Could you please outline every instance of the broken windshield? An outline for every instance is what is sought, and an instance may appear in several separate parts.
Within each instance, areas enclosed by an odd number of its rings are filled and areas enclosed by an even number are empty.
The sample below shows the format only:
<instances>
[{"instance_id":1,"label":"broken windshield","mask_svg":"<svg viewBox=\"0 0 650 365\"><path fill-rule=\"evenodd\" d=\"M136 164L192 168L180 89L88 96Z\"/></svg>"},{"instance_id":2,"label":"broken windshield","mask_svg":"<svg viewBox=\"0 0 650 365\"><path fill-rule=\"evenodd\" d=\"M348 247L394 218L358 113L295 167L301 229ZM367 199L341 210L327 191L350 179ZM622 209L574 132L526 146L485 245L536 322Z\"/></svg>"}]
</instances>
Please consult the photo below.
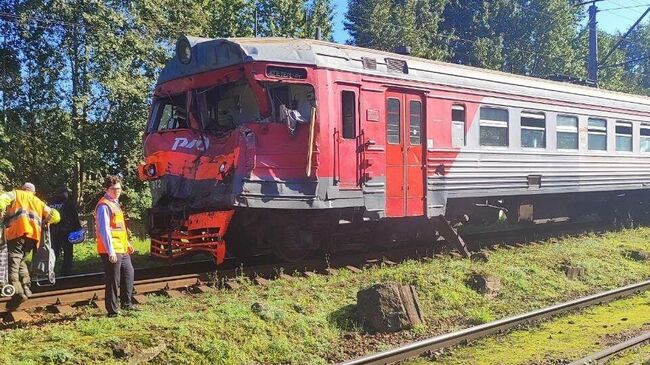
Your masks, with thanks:
<instances>
[{"instance_id":1,"label":"broken windshield","mask_svg":"<svg viewBox=\"0 0 650 365\"><path fill-rule=\"evenodd\" d=\"M156 100L152 109L152 110L149 132L178 129L186 129L189 127L187 119L187 113L185 93L160 98Z\"/></svg>"},{"instance_id":2,"label":"broken windshield","mask_svg":"<svg viewBox=\"0 0 650 365\"><path fill-rule=\"evenodd\" d=\"M196 102L204 130L216 132L225 131L235 128L243 123L255 121L261 118L256 98L250 86L244 82L235 82L209 88L195 92Z\"/></svg>"}]
</instances>

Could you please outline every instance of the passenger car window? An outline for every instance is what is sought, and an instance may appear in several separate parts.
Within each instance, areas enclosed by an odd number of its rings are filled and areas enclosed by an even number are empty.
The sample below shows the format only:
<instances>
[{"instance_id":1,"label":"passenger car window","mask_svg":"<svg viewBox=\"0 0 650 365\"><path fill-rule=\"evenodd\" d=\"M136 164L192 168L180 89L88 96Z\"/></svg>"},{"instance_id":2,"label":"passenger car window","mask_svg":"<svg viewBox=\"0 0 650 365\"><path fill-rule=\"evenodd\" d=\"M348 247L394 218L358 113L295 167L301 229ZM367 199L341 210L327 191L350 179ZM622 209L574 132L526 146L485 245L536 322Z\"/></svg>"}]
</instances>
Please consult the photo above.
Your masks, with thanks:
<instances>
[{"instance_id":1,"label":"passenger car window","mask_svg":"<svg viewBox=\"0 0 650 365\"><path fill-rule=\"evenodd\" d=\"M504 109L493 108L489 107L482 107L480 110L480 146L497 146L508 147L508 111Z\"/></svg>"},{"instance_id":2,"label":"passenger car window","mask_svg":"<svg viewBox=\"0 0 650 365\"><path fill-rule=\"evenodd\" d=\"M355 93L352 91L342 91L341 96L342 124L342 137L345 139L354 139L356 136L355 126L356 116L356 110Z\"/></svg>"},{"instance_id":3,"label":"passenger car window","mask_svg":"<svg viewBox=\"0 0 650 365\"><path fill-rule=\"evenodd\" d=\"M452 147L464 147L466 142L465 139L465 117L466 119L465 107L462 105L452 105Z\"/></svg>"},{"instance_id":4,"label":"passenger car window","mask_svg":"<svg viewBox=\"0 0 650 365\"><path fill-rule=\"evenodd\" d=\"M570 149L577 150L579 141L578 134L578 118L574 116L558 115L556 128L557 134L557 149Z\"/></svg>"},{"instance_id":5,"label":"passenger car window","mask_svg":"<svg viewBox=\"0 0 650 365\"><path fill-rule=\"evenodd\" d=\"M410 145L417 145L421 144L421 101L410 101L409 105L410 111L409 125L410 137Z\"/></svg>"},{"instance_id":6,"label":"passenger car window","mask_svg":"<svg viewBox=\"0 0 650 365\"><path fill-rule=\"evenodd\" d=\"M389 144L400 144L400 101L394 98L389 98L387 102L387 139Z\"/></svg>"},{"instance_id":7,"label":"passenger car window","mask_svg":"<svg viewBox=\"0 0 650 365\"><path fill-rule=\"evenodd\" d=\"M650 124L644 123L642 123L640 127L640 152L650 152Z\"/></svg>"},{"instance_id":8,"label":"passenger car window","mask_svg":"<svg viewBox=\"0 0 650 365\"><path fill-rule=\"evenodd\" d=\"M607 121L603 119L589 118L588 123L588 150L607 151Z\"/></svg>"},{"instance_id":9,"label":"passenger car window","mask_svg":"<svg viewBox=\"0 0 650 365\"><path fill-rule=\"evenodd\" d=\"M531 148L546 148L546 137L545 133L546 129L546 121L544 113L522 112L521 115L521 146Z\"/></svg>"},{"instance_id":10,"label":"passenger car window","mask_svg":"<svg viewBox=\"0 0 650 365\"><path fill-rule=\"evenodd\" d=\"M633 150L632 131L632 122L616 121L615 134L616 132L616 151L625 151L630 152Z\"/></svg>"}]
</instances>

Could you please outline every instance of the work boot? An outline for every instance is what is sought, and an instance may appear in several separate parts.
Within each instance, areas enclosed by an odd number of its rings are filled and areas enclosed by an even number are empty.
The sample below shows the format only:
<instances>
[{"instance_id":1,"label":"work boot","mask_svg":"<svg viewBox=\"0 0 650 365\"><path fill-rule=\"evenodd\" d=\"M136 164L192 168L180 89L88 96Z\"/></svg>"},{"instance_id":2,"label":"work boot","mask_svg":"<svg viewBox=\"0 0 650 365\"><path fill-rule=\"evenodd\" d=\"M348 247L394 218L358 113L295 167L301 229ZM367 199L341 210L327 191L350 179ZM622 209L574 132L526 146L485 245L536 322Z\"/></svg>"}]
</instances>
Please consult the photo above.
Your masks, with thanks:
<instances>
[{"instance_id":1,"label":"work boot","mask_svg":"<svg viewBox=\"0 0 650 365\"><path fill-rule=\"evenodd\" d=\"M123 306L122 309L126 311L138 312L143 310L142 309L135 305L130 305L128 306Z\"/></svg>"},{"instance_id":2,"label":"work boot","mask_svg":"<svg viewBox=\"0 0 650 365\"><path fill-rule=\"evenodd\" d=\"M14 310L16 309L24 302L28 299L26 295L21 293L22 294L15 294L7 304L6 308L10 310Z\"/></svg>"},{"instance_id":3,"label":"work boot","mask_svg":"<svg viewBox=\"0 0 650 365\"><path fill-rule=\"evenodd\" d=\"M23 290L25 295L27 298L31 298L33 294L29 286L23 286Z\"/></svg>"}]
</instances>

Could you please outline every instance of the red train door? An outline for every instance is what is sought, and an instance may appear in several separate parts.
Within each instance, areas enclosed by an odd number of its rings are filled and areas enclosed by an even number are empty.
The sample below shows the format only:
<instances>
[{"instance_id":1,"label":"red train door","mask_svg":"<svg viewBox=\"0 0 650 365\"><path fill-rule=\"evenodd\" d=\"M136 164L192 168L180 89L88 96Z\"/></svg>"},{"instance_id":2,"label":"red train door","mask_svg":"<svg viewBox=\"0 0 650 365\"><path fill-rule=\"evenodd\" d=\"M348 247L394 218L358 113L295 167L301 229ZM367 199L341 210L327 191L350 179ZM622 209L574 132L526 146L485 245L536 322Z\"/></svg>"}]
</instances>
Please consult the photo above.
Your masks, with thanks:
<instances>
[{"instance_id":1,"label":"red train door","mask_svg":"<svg viewBox=\"0 0 650 365\"><path fill-rule=\"evenodd\" d=\"M425 139L424 123L425 119L422 97L416 94L397 92L386 92L386 135L387 139L386 150L386 216L390 217L411 216L419 216L424 215L424 164L422 143Z\"/></svg>"},{"instance_id":2,"label":"red train door","mask_svg":"<svg viewBox=\"0 0 650 365\"><path fill-rule=\"evenodd\" d=\"M360 132L358 106L359 87L352 85L338 85L337 101L338 108L333 109L337 116L334 131L334 146L335 150L334 167L334 179L341 189L358 189L360 180L359 173L359 164L358 141Z\"/></svg>"}]
</instances>

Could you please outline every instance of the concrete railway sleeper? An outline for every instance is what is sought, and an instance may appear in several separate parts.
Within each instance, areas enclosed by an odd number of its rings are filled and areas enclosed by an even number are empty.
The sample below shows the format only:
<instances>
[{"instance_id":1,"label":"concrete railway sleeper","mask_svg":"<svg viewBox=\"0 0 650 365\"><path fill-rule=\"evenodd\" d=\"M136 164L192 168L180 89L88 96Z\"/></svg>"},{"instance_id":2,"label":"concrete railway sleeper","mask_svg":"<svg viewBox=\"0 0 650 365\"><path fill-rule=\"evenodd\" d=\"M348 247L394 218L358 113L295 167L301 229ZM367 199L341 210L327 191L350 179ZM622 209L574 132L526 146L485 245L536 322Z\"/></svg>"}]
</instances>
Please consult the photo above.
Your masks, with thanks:
<instances>
[{"instance_id":1,"label":"concrete railway sleeper","mask_svg":"<svg viewBox=\"0 0 650 365\"><path fill-rule=\"evenodd\" d=\"M650 289L650 280L645 281L563 303L515 316L449 333L414 342L388 350L372 354L340 363L339 365L384 365L417 357L426 352L432 352L502 332L524 324L543 319L590 306L608 302L633 295L646 290Z\"/></svg>"}]
</instances>

